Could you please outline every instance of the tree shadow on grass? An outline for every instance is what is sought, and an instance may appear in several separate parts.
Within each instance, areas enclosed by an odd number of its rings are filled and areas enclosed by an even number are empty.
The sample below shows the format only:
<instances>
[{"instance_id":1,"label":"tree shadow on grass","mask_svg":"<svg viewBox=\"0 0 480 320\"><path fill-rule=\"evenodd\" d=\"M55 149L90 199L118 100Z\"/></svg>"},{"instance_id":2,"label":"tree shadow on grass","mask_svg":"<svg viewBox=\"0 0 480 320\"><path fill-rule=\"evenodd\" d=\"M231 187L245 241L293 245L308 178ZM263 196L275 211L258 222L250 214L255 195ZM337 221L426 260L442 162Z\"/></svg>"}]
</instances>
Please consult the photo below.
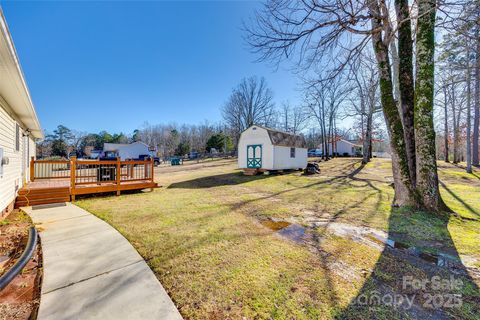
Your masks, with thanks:
<instances>
[{"instance_id":1,"label":"tree shadow on grass","mask_svg":"<svg viewBox=\"0 0 480 320\"><path fill-rule=\"evenodd\" d=\"M397 319L409 318L420 319L478 319L480 315L480 297L478 268L468 268L463 264L448 227L449 222L457 217L447 214L438 215L406 209L392 208L388 222L388 233L389 245L385 244L379 258L355 298L350 301L349 305L335 314L338 319ZM362 188L366 186L377 195L378 200L362 221L366 223L376 215L385 199L384 191L373 183L371 179L358 177L363 167L352 166L342 168L339 175L326 179L314 180L310 183L295 187L290 185L283 190L251 200L237 202L230 204L232 210L237 210L257 201L270 199L280 195L302 189L311 189L313 192L318 185L333 183L358 187L351 182L362 182ZM200 178L170 185L170 188L208 188L226 185L236 185L260 179L265 179L272 176L244 176L239 173L227 174ZM326 298L332 307L338 306L340 293L335 290L335 281L331 274L331 262L328 257L323 256L320 248L319 253L320 268L325 271L327 285L330 289ZM371 195L366 194L362 198L333 214L328 223L317 232L319 239L330 224L335 222L356 207L369 200ZM453 196L468 209L472 211L457 195ZM464 221L452 221L457 224Z\"/></svg>"},{"instance_id":2,"label":"tree shadow on grass","mask_svg":"<svg viewBox=\"0 0 480 320\"><path fill-rule=\"evenodd\" d=\"M216 187L237 185L253 181L264 180L275 175L264 175L246 176L241 171L235 172L210 176L205 176L189 180L173 183L167 188L172 189L177 188L186 189L190 189L209 188Z\"/></svg>"},{"instance_id":3,"label":"tree shadow on grass","mask_svg":"<svg viewBox=\"0 0 480 320\"><path fill-rule=\"evenodd\" d=\"M478 319L480 315L480 291L475 281L479 282L478 269L465 267L461 260L448 228L449 219L457 219L446 214L434 216L433 214L406 209L393 208L390 215L389 222L388 244L384 246L383 250L370 275L349 305L337 315L337 319L402 319L406 318L423 319Z\"/></svg>"},{"instance_id":4,"label":"tree shadow on grass","mask_svg":"<svg viewBox=\"0 0 480 320\"><path fill-rule=\"evenodd\" d=\"M478 217L480 217L480 213L479 213L472 207L468 204L455 193L443 182L439 180L439 184L454 198L459 202L460 202L462 206L474 215Z\"/></svg>"},{"instance_id":5,"label":"tree shadow on grass","mask_svg":"<svg viewBox=\"0 0 480 320\"><path fill-rule=\"evenodd\" d=\"M480 291L477 284L480 280L479 268L468 268L463 264L448 227L450 219L459 219L447 213L436 215L411 209L392 208L388 222L388 241L383 244L383 250L369 276L356 296L347 307L335 316L340 319L397 319L409 318L420 319L447 319L451 318L478 319L480 315ZM374 192L378 199L363 221L367 224L378 212L385 197L384 191L367 178L357 177L363 168L363 165L345 174L299 187L289 188L272 194L247 201L242 201L232 205L232 210L237 210L254 202L271 198L303 188L310 188L320 185L334 182L343 185L352 185L352 182L363 182L362 188L366 186ZM327 231L328 226L369 200L372 195L366 194L362 198L333 214L327 223L317 230L318 243L321 243L322 234ZM334 281L329 272L331 262L323 254L319 245L319 259L326 276L327 285L331 287L327 297L331 306L338 305L339 293L335 291ZM455 197L470 210L461 198ZM418 283L425 283L425 286L420 288ZM453 223L465 223L460 220Z\"/></svg>"}]
</instances>

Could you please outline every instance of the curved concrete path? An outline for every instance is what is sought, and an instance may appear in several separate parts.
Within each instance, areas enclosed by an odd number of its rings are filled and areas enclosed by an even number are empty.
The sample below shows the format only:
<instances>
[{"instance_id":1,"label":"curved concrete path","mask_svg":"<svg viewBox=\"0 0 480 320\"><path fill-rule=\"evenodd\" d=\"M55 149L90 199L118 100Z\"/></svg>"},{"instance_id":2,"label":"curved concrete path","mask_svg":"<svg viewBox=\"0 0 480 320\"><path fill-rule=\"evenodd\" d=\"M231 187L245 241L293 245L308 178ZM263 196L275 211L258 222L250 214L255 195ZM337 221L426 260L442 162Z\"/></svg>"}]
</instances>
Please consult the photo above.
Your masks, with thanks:
<instances>
[{"instance_id":1,"label":"curved concrete path","mask_svg":"<svg viewBox=\"0 0 480 320\"><path fill-rule=\"evenodd\" d=\"M61 319L183 319L164 289L143 259L124 237L110 225L86 211L70 203L60 205L25 207L21 209L31 216L39 231L43 253L43 278L38 320Z\"/></svg>"}]
</instances>

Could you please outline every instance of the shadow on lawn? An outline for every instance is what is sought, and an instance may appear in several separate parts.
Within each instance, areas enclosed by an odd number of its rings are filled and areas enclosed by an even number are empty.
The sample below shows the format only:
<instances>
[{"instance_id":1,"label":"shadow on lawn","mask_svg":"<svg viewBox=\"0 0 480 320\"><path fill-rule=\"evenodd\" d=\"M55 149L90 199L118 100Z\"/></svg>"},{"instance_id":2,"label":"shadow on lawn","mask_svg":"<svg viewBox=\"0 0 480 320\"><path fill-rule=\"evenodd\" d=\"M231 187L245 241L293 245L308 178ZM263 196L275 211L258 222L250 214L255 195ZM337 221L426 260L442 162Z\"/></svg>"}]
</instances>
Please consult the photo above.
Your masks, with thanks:
<instances>
[{"instance_id":1,"label":"shadow on lawn","mask_svg":"<svg viewBox=\"0 0 480 320\"><path fill-rule=\"evenodd\" d=\"M365 168L354 163L341 168L336 176L320 180L312 179L311 183L294 187L290 185L283 190L246 201L237 202L230 204L232 210L242 209L257 201L272 199L283 194L303 189L319 192L315 187L331 183L356 187L368 187L372 192L367 192L358 200L333 213L327 223L315 231L313 239L316 244L320 268L325 271L325 275L327 290L323 292L338 319L393 319L397 318L432 319L447 319L451 318L478 319L480 312L480 290L461 261L453 240L448 229L449 220L456 218L448 214L437 215L406 209L392 208L388 222L388 238L406 246L391 246L385 245L379 258L357 294L344 309L339 311L340 293L336 291L332 268L335 264L335 258L322 251L322 236L327 230L328 226L366 202L372 197L376 197L376 202L362 220L362 224L367 225L380 211L380 206L386 201L390 201L389 196L376 183L388 183L357 176ZM246 183L254 180L265 179L272 176L244 176L239 172L199 178L174 184L168 188L184 188L188 189L205 188ZM478 214L459 197L453 196L470 211ZM347 248L339 248L338 256ZM479 276L477 269L475 277ZM443 185L447 191L452 192Z\"/></svg>"},{"instance_id":2,"label":"shadow on lawn","mask_svg":"<svg viewBox=\"0 0 480 320\"><path fill-rule=\"evenodd\" d=\"M388 238L394 241L384 247L380 256L369 276L356 296L344 310L337 314L336 319L393 319L397 318L432 319L448 319L452 318L471 319L477 319L480 315L480 290L467 269L462 263L448 228L449 220L456 218L447 213L435 215L410 209L392 208L388 223ZM454 197L470 211L477 213L457 196ZM475 278L479 276L479 270L475 270ZM450 191L444 184L445 190Z\"/></svg>"},{"instance_id":3,"label":"shadow on lawn","mask_svg":"<svg viewBox=\"0 0 480 320\"><path fill-rule=\"evenodd\" d=\"M454 198L459 202L460 202L462 206L463 206L470 212L474 215L478 217L480 217L480 214L473 208L463 200L455 193L449 188L447 186L444 182L440 181L439 180L439 184Z\"/></svg>"},{"instance_id":4,"label":"shadow on lawn","mask_svg":"<svg viewBox=\"0 0 480 320\"><path fill-rule=\"evenodd\" d=\"M385 245L379 258L369 276L355 297L345 309L339 311L335 317L339 319L394 319L398 318L439 319L459 318L464 319L477 319L480 314L480 290L463 264L448 229L449 219L457 219L446 213L437 215L408 209L392 208L388 222L388 238L393 246ZM313 240L316 244L321 269L325 270L326 284L329 289L325 293L331 307L338 310L339 294L335 289L335 281L332 273L332 259L322 251L322 237L330 224L337 222L340 218L361 205L374 195L377 199L375 204L362 220L365 226L378 214L382 203L387 200L388 195L370 179L358 177L364 166L350 165L350 172L344 170L337 176L298 187L290 188L251 200L238 202L231 205L234 211L255 202L272 198L297 190L332 183L357 187L359 182L363 183L361 187L368 187L373 193L366 193L358 200L333 213L327 223L316 229ZM424 288L417 288L418 282L428 281ZM472 211L460 198L455 198ZM438 284L443 284L443 288L437 288ZM337 250L347 250L347 248L340 248Z\"/></svg>"},{"instance_id":5,"label":"shadow on lawn","mask_svg":"<svg viewBox=\"0 0 480 320\"><path fill-rule=\"evenodd\" d=\"M208 188L233 185L237 185L253 181L266 179L274 175L266 175L246 176L241 172L234 172L232 173L222 174L220 175L206 176L190 180L174 183L171 184L168 188L196 189L201 188Z\"/></svg>"},{"instance_id":6,"label":"shadow on lawn","mask_svg":"<svg viewBox=\"0 0 480 320\"><path fill-rule=\"evenodd\" d=\"M480 290L461 261L448 229L449 216L433 217L429 213L410 212L404 209L392 209L389 221L389 230L400 230L405 229L405 224L412 223L409 233L389 231L389 239L401 239L400 246L385 246L369 277L364 283L361 289L347 307L338 314L337 319L378 319L382 318L447 319L451 318L472 319L477 319L480 314ZM421 240L412 235L427 231L432 225L435 229L435 233L442 236L434 241ZM439 255L428 253L435 250ZM404 242L410 245L403 246ZM443 286L437 286L441 282Z\"/></svg>"}]
</instances>

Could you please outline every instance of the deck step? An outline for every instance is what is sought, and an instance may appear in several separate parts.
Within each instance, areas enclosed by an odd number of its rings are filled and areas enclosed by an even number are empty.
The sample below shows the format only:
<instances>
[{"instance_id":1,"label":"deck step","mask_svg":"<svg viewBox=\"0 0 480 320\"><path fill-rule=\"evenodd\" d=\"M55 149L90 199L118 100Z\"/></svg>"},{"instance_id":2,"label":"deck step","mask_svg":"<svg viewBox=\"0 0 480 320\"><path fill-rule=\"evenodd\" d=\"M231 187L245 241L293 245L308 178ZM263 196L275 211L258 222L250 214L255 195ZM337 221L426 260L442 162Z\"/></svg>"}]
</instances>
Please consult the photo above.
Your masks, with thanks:
<instances>
[{"instance_id":1,"label":"deck step","mask_svg":"<svg viewBox=\"0 0 480 320\"><path fill-rule=\"evenodd\" d=\"M40 188L33 188L23 187L19 192L15 202L15 209L24 206L28 206L46 204L66 202L70 202L70 191L69 187Z\"/></svg>"},{"instance_id":2,"label":"deck step","mask_svg":"<svg viewBox=\"0 0 480 320\"><path fill-rule=\"evenodd\" d=\"M21 189L20 189L18 193L20 195L24 195L29 194L27 195L35 194L54 193L64 193L69 194L70 190L69 191L69 187L65 187L47 188L31 188L25 187Z\"/></svg>"},{"instance_id":3,"label":"deck step","mask_svg":"<svg viewBox=\"0 0 480 320\"><path fill-rule=\"evenodd\" d=\"M28 200L48 199L53 198L63 198L68 197L70 196L69 192L64 192L60 193L43 193L37 194L39 193L34 193L22 195L18 195L17 197L17 201Z\"/></svg>"},{"instance_id":4,"label":"deck step","mask_svg":"<svg viewBox=\"0 0 480 320\"><path fill-rule=\"evenodd\" d=\"M17 200L15 203L15 208L19 208L23 206L29 206L45 204L68 202L70 201L70 197L61 197L59 198L54 198L38 199L26 201L27 200Z\"/></svg>"}]
</instances>

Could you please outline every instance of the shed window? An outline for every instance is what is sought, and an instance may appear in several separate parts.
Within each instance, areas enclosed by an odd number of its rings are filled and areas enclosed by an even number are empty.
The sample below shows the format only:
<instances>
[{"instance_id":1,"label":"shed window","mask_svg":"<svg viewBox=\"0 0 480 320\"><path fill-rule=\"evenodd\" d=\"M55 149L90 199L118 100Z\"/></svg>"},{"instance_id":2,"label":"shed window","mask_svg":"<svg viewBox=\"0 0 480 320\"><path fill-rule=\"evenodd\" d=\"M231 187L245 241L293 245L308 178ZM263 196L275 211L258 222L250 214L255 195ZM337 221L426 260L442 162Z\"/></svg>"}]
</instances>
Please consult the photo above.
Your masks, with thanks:
<instances>
[{"instance_id":1,"label":"shed window","mask_svg":"<svg viewBox=\"0 0 480 320\"><path fill-rule=\"evenodd\" d=\"M295 148L290 148L290 156L291 158L295 158Z\"/></svg>"},{"instance_id":2,"label":"shed window","mask_svg":"<svg viewBox=\"0 0 480 320\"><path fill-rule=\"evenodd\" d=\"M15 147L16 151L19 151L20 149L20 133L19 126L20 125L16 124L16 137L15 144L16 142Z\"/></svg>"}]
</instances>

